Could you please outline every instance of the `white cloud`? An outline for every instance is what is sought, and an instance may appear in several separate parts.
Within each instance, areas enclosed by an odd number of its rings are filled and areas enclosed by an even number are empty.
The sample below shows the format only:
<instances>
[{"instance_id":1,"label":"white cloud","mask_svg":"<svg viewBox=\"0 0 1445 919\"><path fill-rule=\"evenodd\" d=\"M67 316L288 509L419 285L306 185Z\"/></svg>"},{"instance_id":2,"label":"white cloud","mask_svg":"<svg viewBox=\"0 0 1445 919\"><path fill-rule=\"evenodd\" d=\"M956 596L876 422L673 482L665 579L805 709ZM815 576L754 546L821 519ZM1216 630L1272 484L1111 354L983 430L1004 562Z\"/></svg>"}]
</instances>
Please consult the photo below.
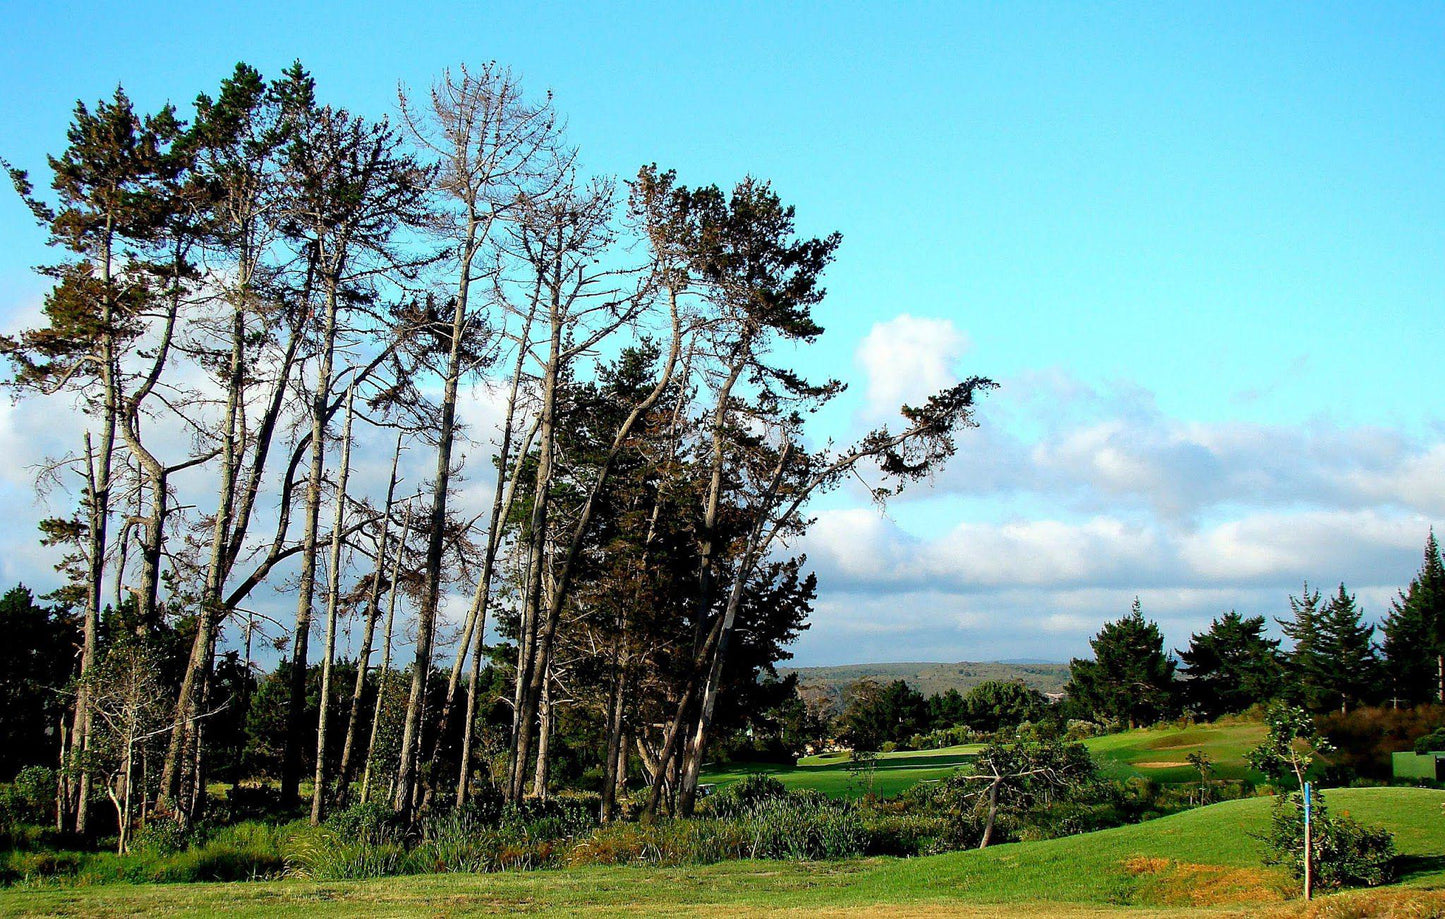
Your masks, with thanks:
<instances>
[{"instance_id":1,"label":"white cloud","mask_svg":"<svg viewBox=\"0 0 1445 919\"><path fill-rule=\"evenodd\" d=\"M870 418L892 417L902 404L918 404L932 394L957 381L953 366L968 349L970 340L950 320L921 318L903 314L889 321L875 324L858 347L855 360L866 376L866 415Z\"/></svg>"}]
</instances>

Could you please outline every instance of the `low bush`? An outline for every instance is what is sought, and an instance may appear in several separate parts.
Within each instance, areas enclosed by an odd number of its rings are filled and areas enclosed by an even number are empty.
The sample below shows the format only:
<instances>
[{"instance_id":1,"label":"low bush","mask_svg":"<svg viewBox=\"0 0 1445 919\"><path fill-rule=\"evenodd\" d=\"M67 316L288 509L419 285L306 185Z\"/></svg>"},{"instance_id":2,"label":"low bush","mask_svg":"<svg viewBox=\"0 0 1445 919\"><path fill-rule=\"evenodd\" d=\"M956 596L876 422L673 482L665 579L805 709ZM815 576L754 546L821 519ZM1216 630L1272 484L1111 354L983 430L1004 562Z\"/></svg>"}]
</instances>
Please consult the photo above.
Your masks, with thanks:
<instances>
[{"instance_id":1,"label":"low bush","mask_svg":"<svg viewBox=\"0 0 1445 919\"><path fill-rule=\"evenodd\" d=\"M751 810L769 801L788 796L789 792L783 783L771 775L754 773L731 785L714 795L704 800L702 809L705 814L723 818L731 818Z\"/></svg>"},{"instance_id":2,"label":"low bush","mask_svg":"<svg viewBox=\"0 0 1445 919\"><path fill-rule=\"evenodd\" d=\"M1316 795L1311 823L1312 882L1320 888L1339 888L1349 886L1380 886L1394 878L1396 853L1393 835L1385 829L1361 823L1346 815L1335 818L1327 812L1322 795ZM1298 793L1278 797L1273 807L1269 829L1261 837L1266 847L1265 864L1283 866L1296 881L1304 879L1304 815L1302 798Z\"/></svg>"}]
</instances>

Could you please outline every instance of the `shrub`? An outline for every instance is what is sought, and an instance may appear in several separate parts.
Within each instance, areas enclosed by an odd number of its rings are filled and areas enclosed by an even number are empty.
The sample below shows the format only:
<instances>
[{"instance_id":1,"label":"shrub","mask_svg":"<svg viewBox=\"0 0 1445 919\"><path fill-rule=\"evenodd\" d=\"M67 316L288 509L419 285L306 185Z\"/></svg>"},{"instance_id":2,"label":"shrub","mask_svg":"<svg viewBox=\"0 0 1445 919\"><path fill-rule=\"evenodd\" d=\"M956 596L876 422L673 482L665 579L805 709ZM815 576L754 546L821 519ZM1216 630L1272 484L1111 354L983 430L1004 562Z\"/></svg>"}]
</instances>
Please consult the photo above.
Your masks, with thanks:
<instances>
[{"instance_id":1,"label":"shrub","mask_svg":"<svg viewBox=\"0 0 1445 919\"><path fill-rule=\"evenodd\" d=\"M294 834L287 841L285 855L285 872L288 876L320 880L343 880L379 878L399 873L406 860L406 851L400 843L391 842L378 844L362 841L348 841L329 827L306 829Z\"/></svg>"},{"instance_id":2,"label":"shrub","mask_svg":"<svg viewBox=\"0 0 1445 919\"><path fill-rule=\"evenodd\" d=\"M21 769L12 783L0 785L0 844L7 848L16 848L28 845L32 837L44 832L40 826L50 824L55 802L57 774L55 770L38 766Z\"/></svg>"},{"instance_id":3,"label":"shrub","mask_svg":"<svg viewBox=\"0 0 1445 919\"><path fill-rule=\"evenodd\" d=\"M957 818L938 815L916 814L865 814L862 819L867 840L864 855L907 857L939 854L976 847L981 835L981 824L970 817Z\"/></svg>"},{"instance_id":4,"label":"shrub","mask_svg":"<svg viewBox=\"0 0 1445 919\"><path fill-rule=\"evenodd\" d=\"M356 803L332 815L327 821L327 825L344 841L357 843L380 844L399 841L402 834L391 808L375 801Z\"/></svg>"},{"instance_id":5,"label":"shrub","mask_svg":"<svg viewBox=\"0 0 1445 919\"><path fill-rule=\"evenodd\" d=\"M722 818L730 818L751 810L762 804L789 795L786 786L774 776L754 772L703 801L705 813Z\"/></svg>"},{"instance_id":6,"label":"shrub","mask_svg":"<svg viewBox=\"0 0 1445 919\"><path fill-rule=\"evenodd\" d=\"M1441 727L1417 739L1414 745L1414 752L1421 754L1440 751L1445 751L1445 727Z\"/></svg>"},{"instance_id":7,"label":"shrub","mask_svg":"<svg viewBox=\"0 0 1445 919\"><path fill-rule=\"evenodd\" d=\"M1391 880L1394 875L1395 848L1393 835L1383 828L1363 824L1347 816L1333 817L1328 814L1321 795L1316 794L1311 824L1312 871L1314 883L1322 888L1338 888L1346 886L1378 886ZM1266 847L1265 863L1284 867L1297 881L1304 878L1304 822L1302 797L1297 793L1277 798L1272 810L1270 827L1262 837Z\"/></svg>"},{"instance_id":8,"label":"shrub","mask_svg":"<svg viewBox=\"0 0 1445 919\"><path fill-rule=\"evenodd\" d=\"M862 820L855 807L820 796L791 795L761 803L743 821L750 837L748 856L754 858L812 860L858 857L865 853L868 837Z\"/></svg>"},{"instance_id":9,"label":"shrub","mask_svg":"<svg viewBox=\"0 0 1445 919\"><path fill-rule=\"evenodd\" d=\"M575 844L566 857L569 865L624 865L629 864L668 867L705 864L746 857L750 840L741 821L698 818L690 820L663 820L648 824L634 823L615 823L601 829Z\"/></svg>"}]
</instances>

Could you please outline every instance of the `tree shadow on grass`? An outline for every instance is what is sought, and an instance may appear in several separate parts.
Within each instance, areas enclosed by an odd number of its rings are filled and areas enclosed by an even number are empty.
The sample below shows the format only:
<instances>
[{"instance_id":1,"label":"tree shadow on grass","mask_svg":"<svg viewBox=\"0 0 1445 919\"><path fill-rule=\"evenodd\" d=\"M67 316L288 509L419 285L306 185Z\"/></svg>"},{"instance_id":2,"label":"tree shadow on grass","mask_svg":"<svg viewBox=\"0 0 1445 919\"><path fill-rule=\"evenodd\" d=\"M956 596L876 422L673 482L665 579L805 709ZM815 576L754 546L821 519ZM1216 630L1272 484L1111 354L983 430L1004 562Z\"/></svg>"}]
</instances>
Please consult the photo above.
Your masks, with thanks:
<instances>
[{"instance_id":1,"label":"tree shadow on grass","mask_svg":"<svg viewBox=\"0 0 1445 919\"><path fill-rule=\"evenodd\" d=\"M1401 855L1396 858L1395 863L1398 880L1407 881L1428 875L1445 873L1445 855Z\"/></svg>"}]
</instances>

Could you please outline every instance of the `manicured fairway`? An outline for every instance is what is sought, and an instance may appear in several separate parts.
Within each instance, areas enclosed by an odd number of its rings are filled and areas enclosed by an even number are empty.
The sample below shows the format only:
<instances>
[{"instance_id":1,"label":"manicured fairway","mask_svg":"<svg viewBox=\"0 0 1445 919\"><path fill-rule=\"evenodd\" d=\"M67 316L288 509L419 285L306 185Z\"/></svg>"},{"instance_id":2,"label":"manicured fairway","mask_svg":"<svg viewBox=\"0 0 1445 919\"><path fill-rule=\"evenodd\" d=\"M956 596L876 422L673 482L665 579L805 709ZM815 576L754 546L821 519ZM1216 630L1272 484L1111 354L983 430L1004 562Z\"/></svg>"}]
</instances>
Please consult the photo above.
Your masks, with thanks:
<instances>
[{"instance_id":1,"label":"manicured fairway","mask_svg":"<svg viewBox=\"0 0 1445 919\"><path fill-rule=\"evenodd\" d=\"M870 770L853 770L850 753L844 752L802 758L795 767L770 764L745 764L705 773L702 780L722 788L750 774L765 773L775 777L791 790L815 790L839 798L859 797L869 792L881 796L893 796L921 782L937 781L950 775L983 746L978 744L957 746L925 751L914 751L879 754L874 768Z\"/></svg>"},{"instance_id":2,"label":"manicured fairway","mask_svg":"<svg viewBox=\"0 0 1445 919\"><path fill-rule=\"evenodd\" d=\"M1074 837L910 860L876 859L820 864L741 862L683 869L595 868L495 875L438 875L363 882L320 883L291 881L214 885L109 886L66 890L13 890L0 893L0 914L96 916L182 915L335 917L368 915L431 916L462 914L853 917L884 915L919 917L1070 917L1120 913L1135 917L1303 915L1298 905L1284 900L1294 893L1280 872L1260 867L1258 843L1246 834L1265 825L1270 801L1260 798L1227 802L1143 824ZM1445 909L1445 873L1445 791L1383 788L1329 791L1331 808L1391 827L1406 858L1404 883L1386 891L1344 895L1346 900L1321 900L1322 915L1441 915L1426 909Z\"/></svg>"},{"instance_id":3,"label":"manicured fairway","mask_svg":"<svg viewBox=\"0 0 1445 919\"><path fill-rule=\"evenodd\" d=\"M1088 739L1084 742L1107 777L1122 779L1140 775L1165 783L1197 781L1198 772L1186 762L1189 753L1199 751L1210 756L1216 780L1250 779L1260 784L1264 777L1247 769L1243 754L1261 742L1266 731L1261 723L1244 721L1192 726L1181 728L1143 729ZM770 764L742 764L705 773L702 780L722 788L752 773L772 774L792 790L816 790L835 797L850 798L866 794L870 786L874 795L893 796L919 783L944 779L983 747L980 743L932 750L880 753L871 774L850 769L850 753L843 752L803 758L793 767Z\"/></svg>"},{"instance_id":4,"label":"manicured fairway","mask_svg":"<svg viewBox=\"0 0 1445 919\"><path fill-rule=\"evenodd\" d=\"M1262 783L1264 777L1249 770L1243 755L1264 740L1265 728L1262 723L1242 721L1191 726L1183 728L1144 729L1089 739L1084 742L1106 775L1117 778L1142 775L1164 783L1197 781L1199 773L1185 760L1189 753L1198 751L1208 755L1213 764L1215 778L1227 780L1248 779Z\"/></svg>"}]
</instances>

